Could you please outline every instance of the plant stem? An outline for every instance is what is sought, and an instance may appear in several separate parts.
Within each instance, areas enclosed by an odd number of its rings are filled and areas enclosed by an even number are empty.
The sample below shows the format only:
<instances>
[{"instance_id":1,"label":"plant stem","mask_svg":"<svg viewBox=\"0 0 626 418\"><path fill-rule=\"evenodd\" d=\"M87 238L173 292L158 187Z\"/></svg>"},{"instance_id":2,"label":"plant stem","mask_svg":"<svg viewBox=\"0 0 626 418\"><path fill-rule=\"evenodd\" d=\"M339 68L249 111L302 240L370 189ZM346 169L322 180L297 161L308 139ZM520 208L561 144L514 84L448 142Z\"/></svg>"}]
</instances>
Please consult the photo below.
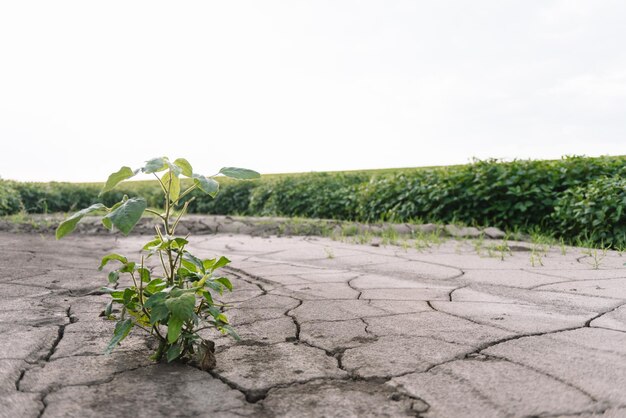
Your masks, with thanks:
<instances>
[{"instance_id":1,"label":"plant stem","mask_svg":"<svg viewBox=\"0 0 626 418\"><path fill-rule=\"evenodd\" d=\"M180 195L177 200L172 203L176 205L177 205L181 199L198 187L196 185L195 183L191 186Z\"/></svg>"},{"instance_id":2,"label":"plant stem","mask_svg":"<svg viewBox=\"0 0 626 418\"><path fill-rule=\"evenodd\" d=\"M153 210L149 208L146 208L145 211L153 214L157 216L162 219L163 219L163 216L159 213L158 212Z\"/></svg>"}]
</instances>

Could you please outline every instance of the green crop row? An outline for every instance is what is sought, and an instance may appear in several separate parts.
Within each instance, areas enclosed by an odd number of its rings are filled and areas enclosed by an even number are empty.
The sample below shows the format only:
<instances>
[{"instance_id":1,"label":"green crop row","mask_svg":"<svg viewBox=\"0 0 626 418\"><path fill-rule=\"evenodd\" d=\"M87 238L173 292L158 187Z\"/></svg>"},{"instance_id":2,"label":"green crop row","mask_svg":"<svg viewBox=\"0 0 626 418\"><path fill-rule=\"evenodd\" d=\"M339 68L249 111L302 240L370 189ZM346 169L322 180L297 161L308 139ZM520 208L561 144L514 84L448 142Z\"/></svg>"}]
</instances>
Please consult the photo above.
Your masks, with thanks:
<instances>
[{"instance_id":1,"label":"green crop row","mask_svg":"<svg viewBox=\"0 0 626 418\"><path fill-rule=\"evenodd\" d=\"M583 238L601 245L626 246L626 157L568 157L553 161L520 160L504 163L493 160L479 161L461 166L390 170L379 172L348 172L269 176L264 179L246 182L222 181L220 194L214 199L194 192L187 197L195 199L188 205L191 213L302 217L353 220L368 222L384 220L395 222L443 222L526 230L537 228L572 241ZM156 205L159 191L157 182L129 182L121 185L120 189L98 198L99 184L25 183L1 181L0 186L0 214L8 214L23 210L32 213L70 211L100 201L108 205L120 199L123 194L144 196L152 207Z\"/></svg>"}]
</instances>

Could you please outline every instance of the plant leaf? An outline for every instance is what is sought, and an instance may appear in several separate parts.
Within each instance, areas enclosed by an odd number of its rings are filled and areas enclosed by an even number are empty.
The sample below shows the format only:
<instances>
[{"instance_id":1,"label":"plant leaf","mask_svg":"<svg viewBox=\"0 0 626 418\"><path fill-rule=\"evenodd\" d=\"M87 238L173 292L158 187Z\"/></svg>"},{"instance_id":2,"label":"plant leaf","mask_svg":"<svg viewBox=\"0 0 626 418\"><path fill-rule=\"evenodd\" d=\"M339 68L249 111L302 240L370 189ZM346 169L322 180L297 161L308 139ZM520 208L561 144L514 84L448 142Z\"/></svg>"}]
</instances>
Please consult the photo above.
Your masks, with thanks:
<instances>
[{"instance_id":1,"label":"plant leaf","mask_svg":"<svg viewBox=\"0 0 626 418\"><path fill-rule=\"evenodd\" d=\"M171 313L173 317L179 318L184 321L188 319L192 316L194 312L195 302L195 297L193 293L184 293L176 297L172 297L166 300L165 303Z\"/></svg>"},{"instance_id":2,"label":"plant leaf","mask_svg":"<svg viewBox=\"0 0 626 418\"><path fill-rule=\"evenodd\" d=\"M134 324L131 319L127 319L122 321L118 321L115 327L114 335L107 347L104 353L109 355L113 349L128 335Z\"/></svg>"},{"instance_id":3,"label":"plant leaf","mask_svg":"<svg viewBox=\"0 0 626 418\"><path fill-rule=\"evenodd\" d=\"M114 271L109 272L108 277L108 281L113 284L118 282L119 278L119 271L116 270Z\"/></svg>"},{"instance_id":4,"label":"plant leaf","mask_svg":"<svg viewBox=\"0 0 626 418\"><path fill-rule=\"evenodd\" d=\"M204 192L214 197L216 196L219 190L219 183L212 178L197 174L193 174L193 179L195 184Z\"/></svg>"},{"instance_id":5,"label":"plant leaf","mask_svg":"<svg viewBox=\"0 0 626 418\"><path fill-rule=\"evenodd\" d=\"M170 347L167 352L167 361L170 362L174 360L180 356L181 352L181 348L180 344L175 344Z\"/></svg>"},{"instance_id":6,"label":"plant leaf","mask_svg":"<svg viewBox=\"0 0 626 418\"><path fill-rule=\"evenodd\" d=\"M163 302L160 304L154 305L150 312L150 322L152 326L158 322L162 322L167 319L169 315L169 311Z\"/></svg>"},{"instance_id":7,"label":"plant leaf","mask_svg":"<svg viewBox=\"0 0 626 418\"><path fill-rule=\"evenodd\" d=\"M145 173L149 174L162 171L168 168L168 166L164 157L154 158L147 161L145 166L140 170Z\"/></svg>"},{"instance_id":8,"label":"plant leaf","mask_svg":"<svg viewBox=\"0 0 626 418\"><path fill-rule=\"evenodd\" d=\"M115 253L111 253L111 254L106 255L102 258L100 266L97 269L101 271L106 264L110 261L115 260L119 261L124 265L128 263L128 259L125 257L119 254Z\"/></svg>"},{"instance_id":9,"label":"plant leaf","mask_svg":"<svg viewBox=\"0 0 626 418\"><path fill-rule=\"evenodd\" d=\"M138 170L133 171L130 167L125 166L116 172L111 174L108 178L105 185L99 194L99 197L106 192L112 190L116 185L125 180L134 176L138 173Z\"/></svg>"},{"instance_id":10,"label":"plant leaf","mask_svg":"<svg viewBox=\"0 0 626 418\"><path fill-rule=\"evenodd\" d=\"M139 220L147 206L146 201L142 198L131 198L107 215L106 214L105 219L109 219L113 225L119 229L124 235L128 235L129 233Z\"/></svg>"},{"instance_id":11,"label":"plant leaf","mask_svg":"<svg viewBox=\"0 0 626 418\"><path fill-rule=\"evenodd\" d=\"M193 172L192 167L188 161L183 158L179 158L174 161L174 164L181 168L182 172L182 174L188 177L192 177L193 176Z\"/></svg>"},{"instance_id":12,"label":"plant leaf","mask_svg":"<svg viewBox=\"0 0 626 418\"><path fill-rule=\"evenodd\" d=\"M140 275L141 280L146 283L150 282L150 272L148 269L144 268L139 268L138 271Z\"/></svg>"},{"instance_id":13,"label":"plant leaf","mask_svg":"<svg viewBox=\"0 0 626 418\"><path fill-rule=\"evenodd\" d=\"M155 306L164 302L168 294L161 292L154 294L147 299L143 305L147 308L152 308Z\"/></svg>"},{"instance_id":14,"label":"plant leaf","mask_svg":"<svg viewBox=\"0 0 626 418\"><path fill-rule=\"evenodd\" d=\"M168 327L167 338L169 343L173 343L177 340L181 333L182 327L184 322L182 319L172 316L169 320L167 325Z\"/></svg>"},{"instance_id":15,"label":"plant leaf","mask_svg":"<svg viewBox=\"0 0 626 418\"><path fill-rule=\"evenodd\" d=\"M228 265L231 261L227 258L223 256L211 267L211 271L213 271L221 267Z\"/></svg>"},{"instance_id":16,"label":"plant leaf","mask_svg":"<svg viewBox=\"0 0 626 418\"><path fill-rule=\"evenodd\" d=\"M225 277L221 277L217 279L215 279L215 282L217 282L221 284L226 287L229 291L233 291L233 287L229 279Z\"/></svg>"},{"instance_id":17,"label":"plant leaf","mask_svg":"<svg viewBox=\"0 0 626 418\"><path fill-rule=\"evenodd\" d=\"M185 251L183 257L183 263L187 269L188 268L190 271L199 272L204 272L203 261L193 255L187 251Z\"/></svg>"},{"instance_id":18,"label":"plant leaf","mask_svg":"<svg viewBox=\"0 0 626 418\"><path fill-rule=\"evenodd\" d=\"M244 180L249 179L255 179L260 178L260 174L253 170L241 168L233 167L223 167L219 173L232 178Z\"/></svg>"},{"instance_id":19,"label":"plant leaf","mask_svg":"<svg viewBox=\"0 0 626 418\"><path fill-rule=\"evenodd\" d=\"M111 300L106 306L104 310L104 314L107 318L111 315L112 311L113 300Z\"/></svg>"},{"instance_id":20,"label":"plant leaf","mask_svg":"<svg viewBox=\"0 0 626 418\"><path fill-rule=\"evenodd\" d=\"M60 239L64 236L73 231L78 223L82 218L90 213L94 212L99 210L106 209L106 206L100 203L98 203L86 208L81 210L75 213L60 223L56 230L56 239Z\"/></svg>"},{"instance_id":21,"label":"plant leaf","mask_svg":"<svg viewBox=\"0 0 626 418\"><path fill-rule=\"evenodd\" d=\"M222 328L223 329L237 341L240 341L241 339L239 335L236 332L231 326L227 324L228 325L223 325Z\"/></svg>"},{"instance_id":22,"label":"plant leaf","mask_svg":"<svg viewBox=\"0 0 626 418\"><path fill-rule=\"evenodd\" d=\"M173 202L177 200L180 194L180 178L171 171L167 171L162 177L161 180L166 189L169 188L170 200Z\"/></svg>"},{"instance_id":23,"label":"plant leaf","mask_svg":"<svg viewBox=\"0 0 626 418\"><path fill-rule=\"evenodd\" d=\"M147 284L144 290L146 292L148 292L153 295L167 287L167 282L160 278L154 278Z\"/></svg>"}]
</instances>

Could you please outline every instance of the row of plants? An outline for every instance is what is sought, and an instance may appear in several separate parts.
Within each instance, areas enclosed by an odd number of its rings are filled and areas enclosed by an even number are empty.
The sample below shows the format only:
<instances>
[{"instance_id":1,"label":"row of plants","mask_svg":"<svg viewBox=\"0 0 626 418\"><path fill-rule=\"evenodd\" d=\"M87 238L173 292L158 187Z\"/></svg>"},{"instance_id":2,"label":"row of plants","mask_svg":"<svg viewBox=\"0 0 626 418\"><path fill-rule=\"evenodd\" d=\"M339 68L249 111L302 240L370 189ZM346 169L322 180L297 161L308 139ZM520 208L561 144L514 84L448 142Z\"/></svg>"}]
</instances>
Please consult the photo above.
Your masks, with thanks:
<instances>
[{"instance_id":1,"label":"row of plants","mask_svg":"<svg viewBox=\"0 0 626 418\"><path fill-rule=\"evenodd\" d=\"M433 222L456 223L524 230L536 228L572 241L581 238L603 245L622 246L626 244L626 200L625 183L626 157L568 157L553 161L520 160L505 163L494 160L476 161L468 165L422 169L403 169L382 173L354 172L275 176L248 182L220 181L220 193L214 200L194 190L185 199L196 198L188 204L189 213L224 214L323 218L373 222L382 220L397 222ZM68 211L100 201L107 205L116 202L126 193L145 197L149 206L157 206L160 190L158 184L148 182L130 183L117 191L110 191L98 198L99 186L58 183L28 183L0 182L0 215L24 210L33 213Z\"/></svg>"}]
</instances>

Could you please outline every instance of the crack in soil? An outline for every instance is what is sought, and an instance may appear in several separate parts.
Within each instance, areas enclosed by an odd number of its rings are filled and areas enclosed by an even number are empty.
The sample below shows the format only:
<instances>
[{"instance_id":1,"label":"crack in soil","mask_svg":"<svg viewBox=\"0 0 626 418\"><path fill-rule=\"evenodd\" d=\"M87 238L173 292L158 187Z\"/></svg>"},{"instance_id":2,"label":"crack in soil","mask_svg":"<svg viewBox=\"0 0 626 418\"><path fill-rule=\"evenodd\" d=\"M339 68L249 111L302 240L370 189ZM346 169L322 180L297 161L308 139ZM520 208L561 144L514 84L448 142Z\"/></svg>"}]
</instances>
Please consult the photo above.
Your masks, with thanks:
<instances>
[{"instance_id":1,"label":"crack in soil","mask_svg":"<svg viewBox=\"0 0 626 418\"><path fill-rule=\"evenodd\" d=\"M377 376L365 378L361 377L346 369L342 362L344 354L350 347L342 347L332 350L325 349L300 338L301 328L300 322L293 311L302 305L304 301L294 296L282 295L297 301L297 305L286 310L283 315L292 319L296 329L294 337L287 337L285 341L304 345L322 351L329 357L333 357L337 363L337 368L347 373L347 378L325 377L317 377L305 380L278 384L262 389L249 389L227 378L214 370L209 370L208 373L221 381L231 388L243 394L247 402L253 404L259 404L263 409L263 401L273 389L287 388L297 385L320 381L344 381L348 380L365 382L376 386L385 384L394 376L388 376L381 378ZM246 282L257 285L264 293L258 297L270 294L257 280L272 285L277 285L269 279L249 274L245 270L228 267L228 270L238 273L237 278ZM413 414L418 417L430 407L426 402L418 397L405 393L396 390L391 396L398 400L405 398L412 399L411 408L415 405L419 405ZM364 318L359 318L365 326L365 333L376 336L368 329L369 325ZM347 281L348 285L355 290L349 283L360 275ZM402 314L392 314L384 316L394 316ZM338 321L319 321L323 322L340 322ZM252 280L247 280L244 275Z\"/></svg>"},{"instance_id":2,"label":"crack in soil","mask_svg":"<svg viewBox=\"0 0 626 418\"><path fill-rule=\"evenodd\" d=\"M624 302L610 309L598 314L587 321L586 321L584 326L586 327L590 327L590 326L593 321L598 319L605 315L615 311L623 306L626 306L626 302Z\"/></svg>"},{"instance_id":3,"label":"crack in soil","mask_svg":"<svg viewBox=\"0 0 626 418\"><path fill-rule=\"evenodd\" d=\"M65 329L68 324L63 324L58 326L57 336L47 353L38 359L36 364L42 368L49 362L56 349L63 338ZM21 383L28 371L32 369L32 367L20 369L20 373L15 383L16 390L19 392L29 393L21 388ZM38 417L39 418L43 415L47 406L45 398L49 392L39 392L41 396L40 402L42 403L42 407L39 412ZM69 323L72 323L71 310L71 304L65 311Z\"/></svg>"}]
</instances>

